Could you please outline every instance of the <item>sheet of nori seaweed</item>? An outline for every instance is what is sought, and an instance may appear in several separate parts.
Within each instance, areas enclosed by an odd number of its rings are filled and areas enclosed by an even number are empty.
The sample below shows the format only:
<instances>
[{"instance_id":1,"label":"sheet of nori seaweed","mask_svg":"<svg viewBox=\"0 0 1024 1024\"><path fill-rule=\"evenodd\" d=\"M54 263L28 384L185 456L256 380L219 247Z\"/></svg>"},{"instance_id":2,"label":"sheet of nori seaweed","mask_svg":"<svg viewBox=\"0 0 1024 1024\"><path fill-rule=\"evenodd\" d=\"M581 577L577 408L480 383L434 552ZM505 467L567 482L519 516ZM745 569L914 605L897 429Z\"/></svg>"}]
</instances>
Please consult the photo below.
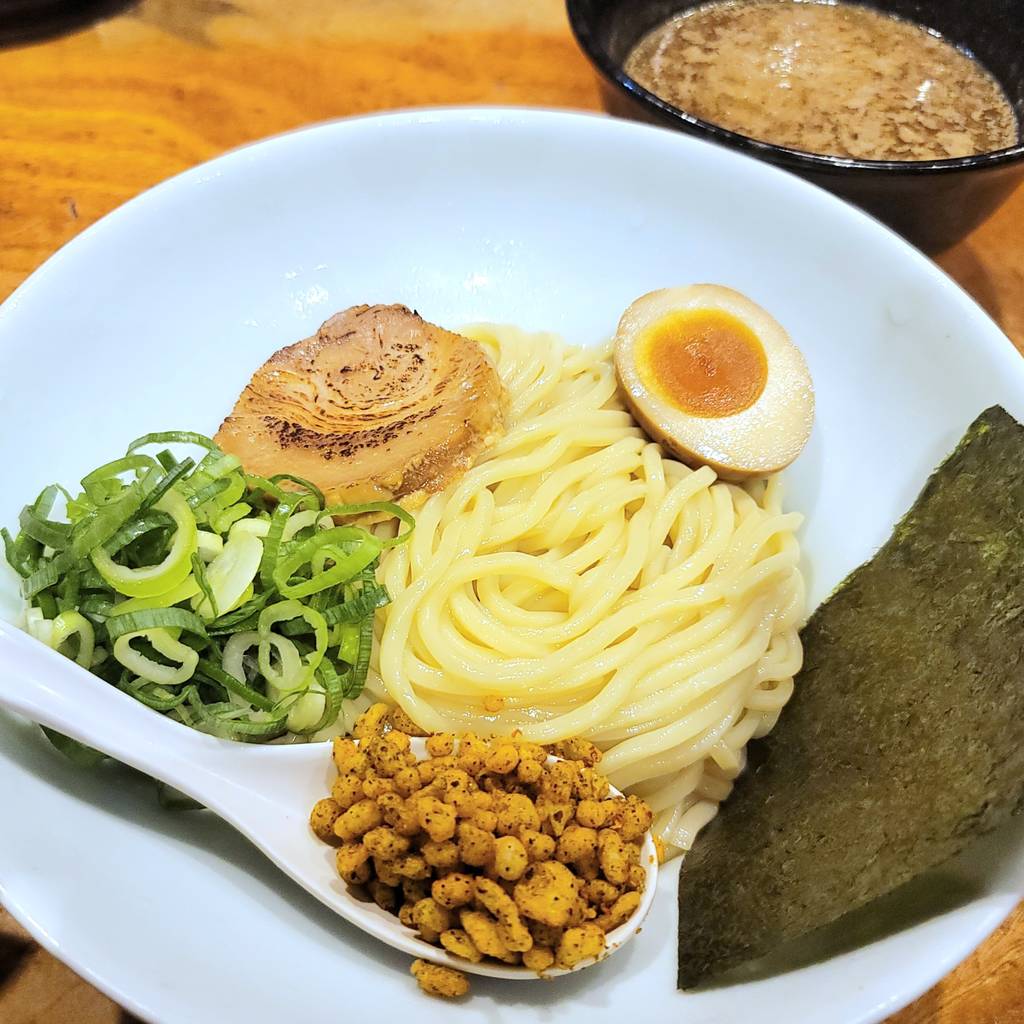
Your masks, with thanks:
<instances>
[{"instance_id":1,"label":"sheet of nori seaweed","mask_svg":"<svg viewBox=\"0 0 1024 1024\"><path fill-rule=\"evenodd\" d=\"M679 895L679 988L687 988L828 923L943 862L1024 806L1024 428L1000 407L990 408L973 423L955 451L937 470L884 547L815 611L803 631L804 663L791 700L774 731L763 740L731 797L682 864Z\"/></svg>"}]
</instances>

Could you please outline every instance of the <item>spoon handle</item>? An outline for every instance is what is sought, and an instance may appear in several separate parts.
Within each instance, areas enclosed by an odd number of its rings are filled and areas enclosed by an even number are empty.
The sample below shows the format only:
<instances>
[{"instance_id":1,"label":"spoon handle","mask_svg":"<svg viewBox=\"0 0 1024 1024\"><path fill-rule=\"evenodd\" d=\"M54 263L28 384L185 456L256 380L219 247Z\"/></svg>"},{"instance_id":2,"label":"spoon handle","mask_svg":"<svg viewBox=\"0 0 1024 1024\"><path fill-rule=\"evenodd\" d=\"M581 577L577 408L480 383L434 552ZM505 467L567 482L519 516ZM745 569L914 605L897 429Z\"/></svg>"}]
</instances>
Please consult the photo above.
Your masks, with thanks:
<instances>
[{"instance_id":1,"label":"spoon handle","mask_svg":"<svg viewBox=\"0 0 1024 1024\"><path fill-rule=\"evenodd\" d=\"M132 698L11 625L0 621L0 706L57 731L163 781L202 802L208 802L219 773L211 768L216 762L215 739L191 731L141 705Z\"/></svg>"},{"instance_id":2,"label":"spoon handle","mask_svg":"<svg viewBox=\"0 0 1024 1024\"><path fill-rule=\"evenodd\" d=\"M306 888L323 898L281 850L291 842L287 836L307 838L309 805L329 789L330 750L323 744L276 747L238 743L202 734L153 711L16 628L0 620L0 706L79 741L176 788L226 820Z\"/></svg>"}]
</instances>

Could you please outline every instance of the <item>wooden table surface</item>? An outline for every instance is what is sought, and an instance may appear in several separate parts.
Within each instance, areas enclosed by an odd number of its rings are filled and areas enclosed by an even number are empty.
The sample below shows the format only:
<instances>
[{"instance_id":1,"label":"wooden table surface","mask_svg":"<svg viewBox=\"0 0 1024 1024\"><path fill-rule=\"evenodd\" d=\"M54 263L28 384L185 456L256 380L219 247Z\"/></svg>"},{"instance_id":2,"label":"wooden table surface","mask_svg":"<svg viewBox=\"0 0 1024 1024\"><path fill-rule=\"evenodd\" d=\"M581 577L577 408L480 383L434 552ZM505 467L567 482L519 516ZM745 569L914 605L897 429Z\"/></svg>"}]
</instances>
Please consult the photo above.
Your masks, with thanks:
<instances>
[{"instance_id":1,"label":"wooden table surface","mask_svg":"<svg viewBox=\"0 0 1024 1024\"><path fill-rule=\"evenodd\" d=\"M307 0L145 0L95 27L45 42L0 50L0 301L61 245L98 218L147 187L238 144L317 120L382 109L429 104L521 104L598 109L598 96L589 68L572 41L559 0ZM892 1018L892 1024L1024 1024L1024 910L1018 912L968 961L910 1007ZM5 1024L106 1024L124 1019L115 1006L38 948L0 908L0 1020ZM985 225L938 261L983 305L1024 352L1024 188Z\"/></svg>"}]
</instances>

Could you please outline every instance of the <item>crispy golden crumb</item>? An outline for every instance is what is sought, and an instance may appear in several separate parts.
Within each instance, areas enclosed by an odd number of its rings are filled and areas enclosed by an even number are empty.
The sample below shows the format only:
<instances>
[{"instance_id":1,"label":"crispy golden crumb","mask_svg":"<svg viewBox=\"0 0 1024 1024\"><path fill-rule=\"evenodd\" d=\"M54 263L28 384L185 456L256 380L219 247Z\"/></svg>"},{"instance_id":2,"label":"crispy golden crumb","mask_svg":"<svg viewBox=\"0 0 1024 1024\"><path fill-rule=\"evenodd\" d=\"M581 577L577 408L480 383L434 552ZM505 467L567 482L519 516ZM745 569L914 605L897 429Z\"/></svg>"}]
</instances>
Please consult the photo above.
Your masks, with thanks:
<instances>
[{"instance_id":1,"label":"crispy golden crumb","mask_svg":"<svg viewBox=\"0 0 1024 1024\"><path fill-rule=\"evenodd\" d=\"M450 929L441 933L440 938L441 945L452 954L474 963L480 962L483 958L483 954L477 948L469 937L468 933L461 929Z\"/></svg>"},{"instance_id":2,"label":"crispy golden crumb","mask_svg":"<svg viewBox=\"0 0 1024 1024\"><path fill-rule=\"evenodd\" d=\"M645 802L635 797L611 797L607 780L595 769L601 751L586 740L565 740L556 749L562 760L547 762L547 750L516 735L489 741L474 735L437 734L426 737L427 758L419 762L410 750L407 718L397 709L376 703L355 724L357 741L336 739L332 754L338 773L329 796L319 801L309 815L313 834L336 847L337 870L345 882L419 934L422 939L472 964L487 959L522 965L540 974L552 968L569 969L601 957L606 947L605 934L627 922L639 908L646 878L639 853L653 817ZM468 991L468 981L460 972L420 960L412 968L423 991L453 998Z\"/></svg>"},{"instance_id":3,"label":"crispy golden crumb","mask_svg":"<svg viewBox=\"0 0 1024 1024\"><path fill-rule=\"evenodd\" d=\"M337 842L333 828L335 822L343 810L333 798L326 798L319 801L314 805L310 817L310 825L315 835L324 842L332 843Z\"/></svg>"},{"instance_id":4,"label":"crispy golden crumb","mask_svg":"<svg viewBox=\"0 0 1024 1024\"><path fill-rule=\"evenodd\" d=\"M465 974L452 968L418 959L411 964L411 973L415 977L420 988L426 994L442 998L458 998L467 994L469 990L469 979Z\"/></svg>"},{"instance_id":5,"label":"crispy golden crumb","mask_svg":"<svg viewBox=\"0 0 1024 1024\"><path fill-rule=\"evenodd\" d=\"M555 959L553 951L547 947L534 945L530 950L523 953L523 965L538 974L542 974L546 970L551 967Z\"/></svg>"},{"instance_id":6,"label":"crispy golden crumb","mask_svg":"<svg viewBox=\"0 0 1024 1024\"><path fill-rule=\"evenodd\" d=\"M555 954L555 965L564 969L572 968L582 961L599 957L605 949L605 933L598 925L590 923L566 929L561 938Z\"/></svg>"}]
</instances>

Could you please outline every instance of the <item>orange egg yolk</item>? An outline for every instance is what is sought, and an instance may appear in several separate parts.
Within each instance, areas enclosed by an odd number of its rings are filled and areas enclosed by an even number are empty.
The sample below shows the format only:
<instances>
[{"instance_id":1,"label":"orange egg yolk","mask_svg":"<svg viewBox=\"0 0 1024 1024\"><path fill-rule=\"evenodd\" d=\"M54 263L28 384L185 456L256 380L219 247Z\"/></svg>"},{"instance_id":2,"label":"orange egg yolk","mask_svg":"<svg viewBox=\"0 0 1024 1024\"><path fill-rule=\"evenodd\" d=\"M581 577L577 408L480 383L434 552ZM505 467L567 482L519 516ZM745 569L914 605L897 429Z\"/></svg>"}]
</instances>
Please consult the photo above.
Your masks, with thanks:
<instances>
[{"instance_id":1,"label":"orange egg yolk","mask_svg":"<svg viewBox=\"0 0 1024 1024\"><path fill-rule=\"evenodd\" d=\"M644 330L637 347L636 362L641 381L665 402L690 415L707 418L725 417L741 412L754 404L763 392L767 377L767 360L760 339L746 324L727 312L715 308L673 311Z\"/></svg>"}]
</instances>

